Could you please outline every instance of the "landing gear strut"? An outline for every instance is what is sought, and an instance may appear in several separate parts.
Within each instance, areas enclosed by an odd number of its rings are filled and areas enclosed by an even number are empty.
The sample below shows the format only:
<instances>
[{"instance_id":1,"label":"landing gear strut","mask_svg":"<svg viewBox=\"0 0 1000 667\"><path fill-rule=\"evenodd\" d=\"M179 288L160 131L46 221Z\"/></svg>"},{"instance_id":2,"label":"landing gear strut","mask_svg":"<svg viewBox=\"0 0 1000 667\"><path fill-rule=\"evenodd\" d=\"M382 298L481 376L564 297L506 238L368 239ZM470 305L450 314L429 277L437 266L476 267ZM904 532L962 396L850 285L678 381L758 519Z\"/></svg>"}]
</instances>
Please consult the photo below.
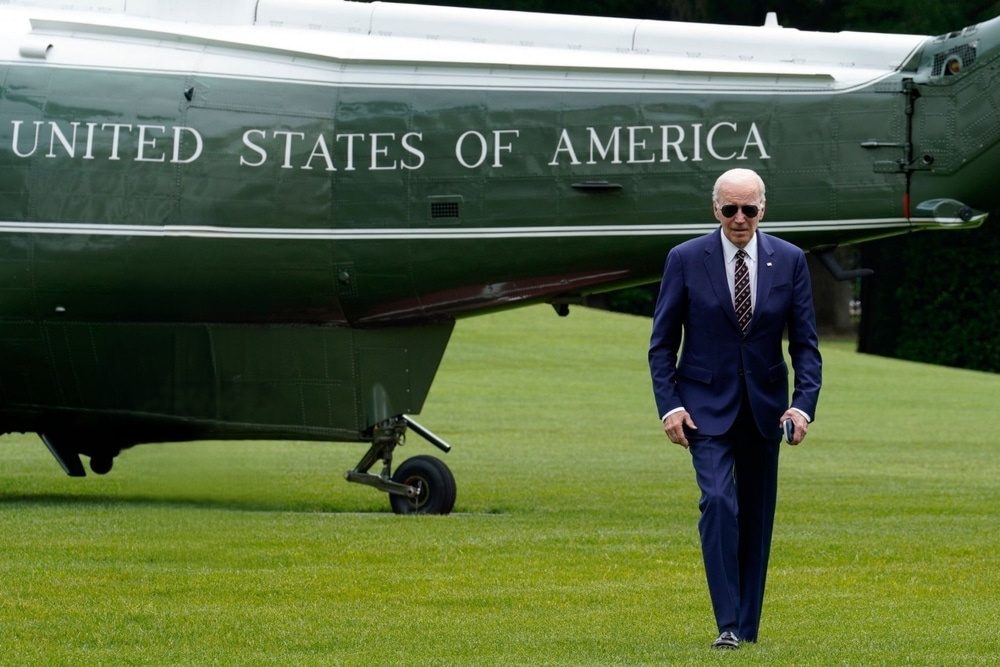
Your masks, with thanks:
<instances>
[{"instance_id":1,"label":"landing gear strut","mask_svg":"<svg viewBox=\"0 0 1000 667\"><path fill-rule=\"evenodd\" d=\"M355 468L345 473L347 481L369 485L388 493L392 510L398 514L448 514L453 508L456 497L456 484L450 469L439 459L424 455L412 457L401 464L394 475L391 471L392 456L396 447L404 444L407 427L446 453L452 449L450 445L406 415L401 415L384 421L373 428L372 445ZM380 474L369 473L370 468L379 460L383 461L383 468Z\"/></svg>"},{"instance_id":2,"label":"landing gear strut","mask_svg":"<svg viewBox=\"0 0 1000 667\"><path fill-rule=\"evenodd\" d=\"M97 439L80 436L75 438L67 437L61 432L55 433L39 433L43 442L56 459L66 474L72 477L81 477L86 476L86 471L80 459L81 454L89 456L91 469L95 474L104 475L111 471L115 457L120 453L121 448L112 444L106 444L96 445Z\"/></svg>"}]
</instances>

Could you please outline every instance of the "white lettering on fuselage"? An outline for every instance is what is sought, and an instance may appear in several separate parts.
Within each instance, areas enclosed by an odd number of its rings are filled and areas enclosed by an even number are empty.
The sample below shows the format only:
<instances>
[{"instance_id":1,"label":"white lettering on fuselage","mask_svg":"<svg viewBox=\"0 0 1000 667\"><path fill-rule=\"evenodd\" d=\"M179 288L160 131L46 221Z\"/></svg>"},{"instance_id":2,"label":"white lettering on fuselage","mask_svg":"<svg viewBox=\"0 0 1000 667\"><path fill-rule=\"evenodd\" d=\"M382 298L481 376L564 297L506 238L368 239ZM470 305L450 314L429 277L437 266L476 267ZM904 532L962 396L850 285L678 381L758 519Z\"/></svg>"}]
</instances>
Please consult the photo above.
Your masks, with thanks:
<instances>
[{"instance_id":1,"label":"white lettering on fuselage","mask_svg":"<svg viewBox=\"0 0 1000 667\"><path fill-rule=\"evenodd\" d=\"M736 122L724 121L713 124L704 132L704 124L647 126L618 126L605 131L603 138L599 129L587 126L585 135L573 135L565 128L561 132L549 166L609 163L613 164L668 163L674 160L680 162L699 162L705 160L703 151L716 161L747 160L751 153L759 159L770 159L756 122L752 122L748 128L742 131ZM576 149L577 145L586 145L586 163L582 161ZM721 152L721 145L730 147L726 153ZM623 132L628 135L623 143Z\"/></svg>"},{"instance_id":2,"label":"white lettering on fuselage","mask_svg":"<svg viewBox=\"0 0 1000 667\"><path fill-rule=\"evenodd\" d=\"M263 167L269 160L273 150L280 155L280 168L287 169L338 171L335 155L343 154L339 167L345 171L357 171L356 148L368 145L367 159L362 168L373 171L402 169L415 170L424 166L425 156L416 144L423 138L420 132L410 132L401 136L398 141L396 133L377 132L373 133L350 133L334 134L328 139L324 133L310 138L305 133L277 130L250 129L243 132L242 143L251 152L240 154L239 161L240 166ZM304 161L295 162L296 149L304 145L311 145L311 151Z\"/></svg>"},{"instance_id":3,"label":"white lettering on fuselage","mask_svg":"<svg viewBox=\"0 0 1000 667\"><path fill-rule=\"evenodd\" d=\"M526 140L521 129L509 128L487 130L452 128L439 132L433 164L442 165L441 141L452 143L455 163L467 170L487 168L500 169L527 160L519 155L522 150L532 151L531 161L558 168L608 165L667 164L710 160L718 162L771 159L757 122L724 121L701 123L572 128L553 131L548 146L538 127L532 129L532 140ZM286 170L333 172L419 170L429 163L424 146L425 132L342 132L286 129L242 128L235 137L215 136L211 144L231 155L236 166L255 169L271 166ZM17 158L100 160L183 165L197 161L206 150L206 141L196 127L136 123L77 121L11 120L10 148Z\"/></svg>"},{"instance_id":4,"label":"white lettering on fuselage","mask_svg":"<svg viewBox=\"0 0 1000 667\"><path fill-rule=\"evenodd\" d=\"M86 122L81 131L81 122L66 123L64 128L54 121L32 121L33 131L27 130L24 134L33 138L22 137L23 120L13 120L12 125L12 150L17 157L28 158L37 152L43 135L48 132L48 152L44 153L45 158L76 157L80 151L80 159L89 160L97 159L96 145L97 141L110 142L105 153L99 154L105 159L115 161L121 160L122 135L136 135L136 140L131 159L140 162L167 162L169 148L170 164L186 164L196 161L202 154L204 142L200 133L194 128L174 125L168 133L168 127L159 125ZM24 147L30 143L30 150Z\"/></svg>"},{"instance_id":5,"label":"white lettering on fuselage","mask_svg":"<svg viewBox=\"0 0 1000 667\"><path fill-rule=\"evenodd\" d=\"M467 169L473 169L483 165L491 152L490 145L486 137L478 131L471 130L462 134L456 143L455 152L457 160ZM493 158L491 166L498 169L503 166L501 154L512 152L513 147L505 135L513 135L512 140L520 135L520 130L493 130L492 154ZM473 146L472 153L477 156L470 162L466 158L466 144L471 142Z\"/></svg>"}]
</instances>

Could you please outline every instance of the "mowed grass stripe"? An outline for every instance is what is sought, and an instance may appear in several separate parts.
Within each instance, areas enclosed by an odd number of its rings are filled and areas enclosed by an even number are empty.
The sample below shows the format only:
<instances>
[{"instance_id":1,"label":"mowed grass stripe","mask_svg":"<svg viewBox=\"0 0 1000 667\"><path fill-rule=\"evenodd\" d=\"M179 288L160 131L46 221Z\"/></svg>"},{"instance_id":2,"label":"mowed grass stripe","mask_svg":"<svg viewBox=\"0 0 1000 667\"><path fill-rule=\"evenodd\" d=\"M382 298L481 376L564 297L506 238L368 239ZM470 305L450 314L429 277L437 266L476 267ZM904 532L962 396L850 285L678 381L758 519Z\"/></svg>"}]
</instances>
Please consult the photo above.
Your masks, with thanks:
<instances>
[{"instance_id":1,"label":"mowed grass stripe","mask_svg":"<svg viewBox=\"0 0 1000 667\"><path fill-rule=\"evenodd\" d=\"M455 514L447 517L391 516L385 496L341 479L363 453L362 445L287 442L201 443L139 447L124 453L108 477L66 478L35 435L7 435L0 442L0 663L6 665L698 665L722 663L785 665L986 665L998 657L998 492L997 421L998 376L857 355L849 343L823 341L825 384L817 418L803 446L783 446L777 522L761 643L718 656L707 648L714 631L697 540L697 494L687 453L666 441L657 424L646 367L649 320L574 307L566 319L541 306L460 321L420 421L455 447L445 458L460 485ZM438 451L413 434L396 459Z\"/></svg>"}]
</instances>

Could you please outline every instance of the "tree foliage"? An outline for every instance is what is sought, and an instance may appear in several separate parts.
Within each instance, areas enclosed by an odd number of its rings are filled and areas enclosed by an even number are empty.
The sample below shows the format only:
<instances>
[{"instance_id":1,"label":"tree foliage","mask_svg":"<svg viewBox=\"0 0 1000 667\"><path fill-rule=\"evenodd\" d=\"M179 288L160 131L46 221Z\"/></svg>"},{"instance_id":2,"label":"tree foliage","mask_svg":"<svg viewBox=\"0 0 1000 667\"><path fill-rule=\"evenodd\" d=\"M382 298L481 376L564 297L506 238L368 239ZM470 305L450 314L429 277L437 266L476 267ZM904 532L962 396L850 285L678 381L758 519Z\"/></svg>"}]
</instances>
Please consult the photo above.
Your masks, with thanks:
<instances>
[{"instance_id":1,"label":"tree foliage","mask_svg":"<svg viewBox=\"0 0 1000 667\"><path fill-rule=\"evenodd\" d=\"M862 253L866 265L876 268L876 275L863 283L862 304L864 314L859 339L859 351L923 362L1000 373L1000 271L997 260L1000 255L1000 239L993 229L1000 222L994 213L980 229L963 232L930 232L902 238L892 238L862 245Z\"/></svg>"},{"instance_id":2,"label":"tree foliage","mask_svg":"<svg viewBox=\"0 0 1000 667\"><path fill-rule=\"evenodd\" d=\"M410 4L425 4L550 13L735 24L742 25L761 25L768 12L775 12L783 26L807 30L839 31L844 30L907 33L934 35L961 28L970 23L1000 15L1000 3L996 0L964 0L960 3L947 3L936 0L747 0L737 3L727 0L599 0L401 0Z\"/></svg>"}]
</instances>

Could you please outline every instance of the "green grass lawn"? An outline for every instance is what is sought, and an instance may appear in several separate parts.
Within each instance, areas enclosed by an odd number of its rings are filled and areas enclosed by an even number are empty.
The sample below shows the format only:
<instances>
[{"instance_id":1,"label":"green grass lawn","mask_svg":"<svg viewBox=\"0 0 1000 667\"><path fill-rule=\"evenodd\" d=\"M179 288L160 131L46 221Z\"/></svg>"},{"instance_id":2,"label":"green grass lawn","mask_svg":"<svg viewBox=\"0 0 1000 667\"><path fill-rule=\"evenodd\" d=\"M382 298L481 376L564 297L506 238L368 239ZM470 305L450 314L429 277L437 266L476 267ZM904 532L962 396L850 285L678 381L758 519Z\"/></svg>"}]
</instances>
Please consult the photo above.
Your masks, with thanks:
<instances>
[{"instance_id":1,"label":"green grass lawn","mask_svg":"<svg viewBox=\"0 0 1000 667\"><path fill-rule=\"evenodd\" d=\"M364 445L273 442L145 446L124 452L108 476L67 479L34 434L0 438L0 665L176 665L987 665L1000 658L1000 535L999 376L857 355L851 343L823 342L825 384L816 421L800 447L783 446L776 531L760 643L721 655L707 648L715 633L697 539L697 492L688 455L663 437L653 405L645 360L649 320L574 307L567 319L542 306L460 321L420 421L455 447L445 458L459 483L455 512L447 517L391 515L385 495L342 479L363 453ZM413 434L396 459L438 451Z\"/></svg>"}]
</instances>

